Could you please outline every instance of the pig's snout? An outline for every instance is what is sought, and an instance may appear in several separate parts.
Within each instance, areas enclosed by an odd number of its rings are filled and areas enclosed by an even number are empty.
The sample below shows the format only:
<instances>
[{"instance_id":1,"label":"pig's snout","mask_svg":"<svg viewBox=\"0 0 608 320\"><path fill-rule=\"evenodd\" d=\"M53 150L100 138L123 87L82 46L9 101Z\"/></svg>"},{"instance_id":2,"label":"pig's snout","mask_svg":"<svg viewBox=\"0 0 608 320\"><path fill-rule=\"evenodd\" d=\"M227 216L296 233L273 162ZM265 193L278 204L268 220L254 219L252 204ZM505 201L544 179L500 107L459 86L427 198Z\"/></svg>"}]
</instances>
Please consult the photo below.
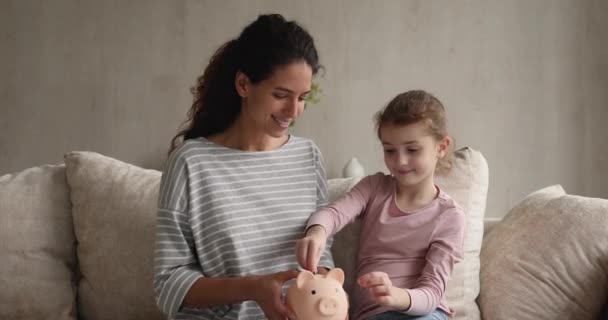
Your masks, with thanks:
<instances>
[{"instance_id":1,"label":"pig's snout","mask_svg":"<svg viewBox=\"0 0 608 320\"><path fill-rule=\"evenodd\" d=\"M323 298L319 300L318 307L320 313L324 316L333 316L337 311L338 307L338 303L336 299L330 298Z\"/></svg>"}]
</instances>

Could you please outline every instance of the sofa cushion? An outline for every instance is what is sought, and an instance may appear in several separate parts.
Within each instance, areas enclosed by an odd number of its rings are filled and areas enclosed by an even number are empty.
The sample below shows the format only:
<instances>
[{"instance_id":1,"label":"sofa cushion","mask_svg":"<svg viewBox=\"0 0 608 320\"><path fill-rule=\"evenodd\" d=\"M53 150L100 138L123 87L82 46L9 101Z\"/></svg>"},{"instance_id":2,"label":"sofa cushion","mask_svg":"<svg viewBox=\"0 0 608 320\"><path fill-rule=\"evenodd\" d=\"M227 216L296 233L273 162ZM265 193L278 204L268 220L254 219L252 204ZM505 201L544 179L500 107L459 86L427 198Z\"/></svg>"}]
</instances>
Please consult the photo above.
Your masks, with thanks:
<instances>
[{"instance_id":1,"label":"sofa cushion","mask_svg":"<svg viewBox=\"0 0 608 320\"><path fill-rule=\"evenodd\" d=\"M153 255L155 236L156 206L161 172L143 169L114 159L90 152L72 152L65 156L68 183L70 187L75 235L78 242L77 251L82 277L79 284L79 297L78 302L79 312L86 320L105 319L164 319L163 314L156 308L153 292Z\"/></svg>"},{"instance_id":2,"label":"sofa cushion","mask_svg":"<svg viewBox=\"0 0 608 320\"><path fill-rule=\"evenodd\" d=\"M63 320L76 318L76 283L74 273L76 267L75 242L72 224L69 194L65 178L65 166L41 166L13 174L0 176L0 319L54 319Z\"/></svg>"},{"instance_id":3,"label":"sofa cushion","mask_svg":"<svg viewBox=\"0 0 608 320\"><path fill-rule=\"evenodd\" d=\"M481 257L481 285L483 289L478 300L485 319L542 319L596 319L608 297L608 200L567 195L560 186L552 186L532 193L512 209L485 239Z\"/></svg>"},{"instance_id":4,"label":"sofa cushion","mask_svg":"<svg viewBox=\"0 0 608 320\"><path fill-rule=\"evenodd\" d=\"M455 152L453 166L449 173L437 176L436 183L447 193L463 208L467 217L464 245L464 260L455 266L451 279L448 284L446 295L449 306L455 310L457 314L451 319L464 319L471 320L480 319L480 313L475 300L479 292L479 257L483 233L483 221L485 210L489 176L487 162L481 153L471 148L466 147ZM356 278L356 271L353 266L358 243L359 222L358 221L342 229L335 237L332 249L336 264L346 271L345 289L350 290ZM334 199L340 196L357 181L352 179L335 180L336 186L329 185L335 189L330 195Z\"/></svg>"}]
</instances>

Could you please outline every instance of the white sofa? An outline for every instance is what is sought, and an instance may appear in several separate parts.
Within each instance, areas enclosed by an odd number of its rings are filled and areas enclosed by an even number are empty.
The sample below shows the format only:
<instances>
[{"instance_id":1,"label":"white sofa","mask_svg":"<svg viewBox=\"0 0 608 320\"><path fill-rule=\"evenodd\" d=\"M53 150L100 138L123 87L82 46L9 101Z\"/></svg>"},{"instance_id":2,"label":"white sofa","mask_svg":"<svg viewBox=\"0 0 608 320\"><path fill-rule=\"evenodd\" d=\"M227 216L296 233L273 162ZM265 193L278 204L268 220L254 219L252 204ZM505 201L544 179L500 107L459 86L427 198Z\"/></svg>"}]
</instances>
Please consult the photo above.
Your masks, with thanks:
<instances>
[{"instance_id":1,"label":"white sofa","mask_svg":"<svg viewBox=\"0 0 608 320\"><path fill-rule=\"evenodd\" d=\"M152 267L157 194L160 172L141 168L91 152L73 152L66 155L64 164L40 166L0 177L0 319L164 319L155 305L152 288ZM496 238L493 232L483 240L491 242L491 251L480 253L483 237L485 204L489 178L487 164L480 152L465 147L456 153L454 168L449 175L438 177L439 184L465 208L468 217L464 261L458 264L450 281L447 294L448 302L457 312L456 319L529 319L520 314L510 316L505 309L514 309L514 304L526 304L505 292L510 278L520 285L517 275L508 274L505 265L527 262L525 256L512 255L516 260L510 261L499 251L517 247L517 243L527 241L527 234L521 232L515 237L520 209L514 208L503 221L485 221L485 229L496 226ZM587 210L594 219L586 223L598 227L590 231L597 243L589 246L590 254L577 256L592 261L579 279L586 286L594 289L593 303L558 301L557 311L574 310L577 316L557 317L541 317L530 311L531 319L594 319L606 298L606 275L597 274L608 270L608 228L604 237L597 231L608 219L599 212L605 209L606 200L597 199ZM338 234L333 247L336 263L345 270L348 276L346 287L352 286L357 243L357 227L356 223ZM331 199L335 199L355 184L357 178L329 179ZM550 264L539 272L538 282L543 283L547 272L558 270L565 266ZM501 248L500 243L507 243L510 248ZM569 200L568 205L576 205L575 200ZM501 294L511 299L501 299ZM538 311L547 306L537 306ZM530 224L533 218L523 222ZM555 284L549 280L548 287Z\"/></svg>"}]
</instances>

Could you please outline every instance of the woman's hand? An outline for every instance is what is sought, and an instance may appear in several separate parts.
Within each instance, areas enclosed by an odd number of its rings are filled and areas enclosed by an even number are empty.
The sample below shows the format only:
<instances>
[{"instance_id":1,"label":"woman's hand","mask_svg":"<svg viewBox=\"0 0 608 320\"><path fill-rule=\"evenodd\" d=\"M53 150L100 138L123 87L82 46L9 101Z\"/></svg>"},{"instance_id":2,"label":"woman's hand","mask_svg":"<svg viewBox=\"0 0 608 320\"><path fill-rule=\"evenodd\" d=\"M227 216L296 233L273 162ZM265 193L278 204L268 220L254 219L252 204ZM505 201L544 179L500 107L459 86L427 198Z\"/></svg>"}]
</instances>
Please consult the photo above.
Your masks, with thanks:
<instances>
[{"instance_id":1,"label":"woman's hand","mask_svg":"<svg viewBox=\"0 0 608 320\"><path fill-rule=\"evenodd\" d=\"M409 309L411 302L409 294L403 289L393 286L391 281L387 274L383 272L370 272L358 278L357 282L362 287L368 290L374 301L379 304L385 306L401 310Z\"/></svg>"},{"instance_id":2,"label":"woman's hand","mask_svg":"<svg viewBox=\"0 0 608 320\"><path fill-rule=\"evenodd\" d=\"M282 287L285 282L291 279L296 278L299 273L296 269L262 276L257 279L259 285L257 286L259 289L255 294L255 300L263 311L267 319L272 320L276 320L295 319L295 317L283 302L282 295Z\"/></svg>"},{"instance_id":3,"label":"woman's hand","mask_svg":"<svg viewBox=\"0 0 608 320\"><path fill-rule=\"evenodd\" d=\"M318 267L319 260L326 245L326 238L327 238L325 229L320 225L314 225L308 229L304 238L300 239L296 242L296 257L299 264L304 268L312 272L316 272Z\"/></svg>"}]
</instances>

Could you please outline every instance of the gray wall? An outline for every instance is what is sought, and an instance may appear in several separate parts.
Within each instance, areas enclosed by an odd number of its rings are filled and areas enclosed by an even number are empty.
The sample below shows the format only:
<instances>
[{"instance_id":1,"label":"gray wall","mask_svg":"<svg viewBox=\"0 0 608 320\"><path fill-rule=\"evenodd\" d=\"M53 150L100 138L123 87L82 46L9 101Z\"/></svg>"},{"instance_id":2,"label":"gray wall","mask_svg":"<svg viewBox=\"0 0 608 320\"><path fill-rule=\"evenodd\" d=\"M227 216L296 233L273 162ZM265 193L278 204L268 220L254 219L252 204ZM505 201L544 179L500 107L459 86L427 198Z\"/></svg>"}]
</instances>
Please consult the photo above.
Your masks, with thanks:
<instances>
[{"instance_id":1,"label":"gray wall","mask_svg":"<svg viewBox=\"0 0 608 320\"><path fill-rule=\"evenodd\" d=\"M419 87L435 93L446 105L457 146L468 145L483 152L489 162L491 183L487 216L501 216L524 195L545 185L560 183L571 193L608 198L608 130L604 124L608 117L608 2L603 0L429 1L182 1L67 1L0 1L0 174L41 164L61 162L63 153L72 150L91 150L149 168L160 169L169 143L192 100L188 90L216 47L236 34L259 13L277 11L304 24L314 36L327 72L318 79L324 91L319 104L309 106L294 128L293 133L315 139L324 153L330 177L339 176L343 165L352 156L356 156L370 172L384 170L380 146L374 137L371 115L399 92Z\"/></svg>"}]
</instances>

